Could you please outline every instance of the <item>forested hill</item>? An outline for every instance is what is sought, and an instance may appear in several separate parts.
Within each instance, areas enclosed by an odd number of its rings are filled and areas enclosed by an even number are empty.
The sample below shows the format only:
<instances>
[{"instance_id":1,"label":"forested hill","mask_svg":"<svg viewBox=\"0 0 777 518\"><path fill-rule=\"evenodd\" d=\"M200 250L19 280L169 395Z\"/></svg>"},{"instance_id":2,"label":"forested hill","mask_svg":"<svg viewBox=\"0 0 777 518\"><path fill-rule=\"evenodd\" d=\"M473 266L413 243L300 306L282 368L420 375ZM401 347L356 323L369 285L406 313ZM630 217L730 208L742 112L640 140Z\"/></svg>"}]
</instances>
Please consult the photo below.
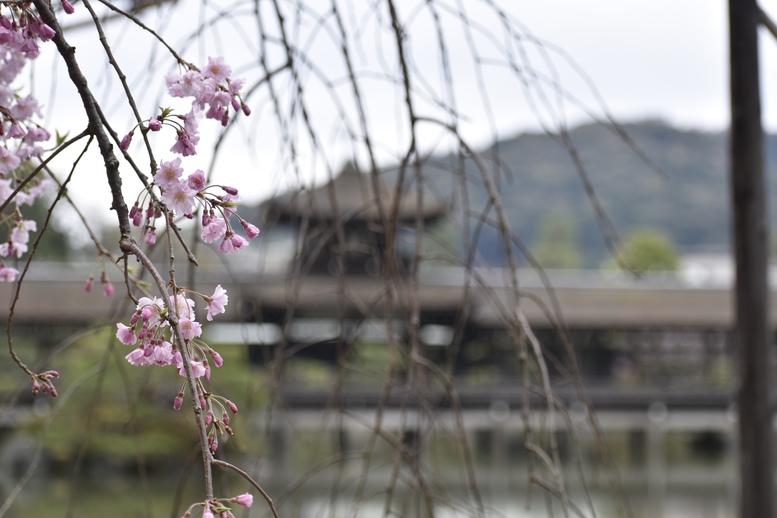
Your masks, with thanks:
<instances>
[{"instance_id":1,"label":"forested hill","mask_svg":"<svg viewBox=\"0 0 777 518\"><path fill-rule=\"evenodd\" d=\"M729 242L729 206L727 174L727 134L677 130L657 121L624 125L628 134L645 153L663 169L664 175L658 174L612 131L600 125L585 125L571 131L571 140L583 159L587 172L604 209L621 236L642 228L657 229L671 238L683 253L709 249L725 249ZM482 151L486 155L498 154L500 161L509 168L509 173L500 175L500 192L513 227L526 243L536 243L543 224L553 219L564 219L576 228L580 247L586 264L595 265L605 257L604 241L595 220L593 208L569 154L548 135L525 133ZM777 199L777 137L769 136L767 145L770 176L770 204L773 208ZM470 197L476 210L485 206L486 192L478 185L476 168L469 162L468 167ZM427 175L441 196L450 197L450 176L438 171ZM478 248L488 259L495 259L496 248L492 236L487 236ZM438 157L433 160L438 166L455 163L455 159Z\"/></svg>"}]
</instances>

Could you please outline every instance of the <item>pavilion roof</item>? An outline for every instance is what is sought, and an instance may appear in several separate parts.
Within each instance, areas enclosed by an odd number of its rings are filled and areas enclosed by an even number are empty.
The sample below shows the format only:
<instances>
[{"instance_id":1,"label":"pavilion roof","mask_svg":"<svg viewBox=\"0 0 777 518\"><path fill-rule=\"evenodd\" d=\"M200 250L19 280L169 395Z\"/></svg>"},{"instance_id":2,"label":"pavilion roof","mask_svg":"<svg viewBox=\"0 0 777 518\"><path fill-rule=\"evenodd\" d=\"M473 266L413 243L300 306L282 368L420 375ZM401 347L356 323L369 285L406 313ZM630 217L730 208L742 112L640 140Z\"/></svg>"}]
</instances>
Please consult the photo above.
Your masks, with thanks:
<instances>
[{"instance_id":1,"label":"pavilion roof","mask_svg":"<svg viewBox=\"0 0 777 518\"><path fill-rule=\"evenodd\" d=\"M378 221L380 216L379 207L380 202L385 215L389 213L393 206L396 195L393 184L385 179L385 175L379 177L379 193L376 198L372 177L351 166L346 168L330 182L314 188L299 190L283 194L264 203L265 209L274 210L282 217L291 218L299 218L305 216L335 220L337 212L343 218L351 220ZM402 221L413 221L419 212L425 221L446 214L449 208L426 192L420 207L414 186L400 192L400 198L398 219Z\"/></svg>"}]
</instances>

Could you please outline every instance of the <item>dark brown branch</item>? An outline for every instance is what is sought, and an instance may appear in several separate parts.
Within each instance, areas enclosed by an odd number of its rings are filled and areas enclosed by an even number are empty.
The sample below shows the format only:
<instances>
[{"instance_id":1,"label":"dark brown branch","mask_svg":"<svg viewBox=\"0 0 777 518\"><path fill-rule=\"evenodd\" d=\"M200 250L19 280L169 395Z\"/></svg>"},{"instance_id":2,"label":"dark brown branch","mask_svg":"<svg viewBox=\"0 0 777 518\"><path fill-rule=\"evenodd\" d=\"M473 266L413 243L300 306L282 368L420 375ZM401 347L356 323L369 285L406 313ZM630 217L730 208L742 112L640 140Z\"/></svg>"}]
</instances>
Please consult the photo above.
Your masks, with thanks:
<instances>
[{"instance_id":1,"label":"dark brown branch","mask_svg":"<svg viewBox=\"0 0 777 518\"><path fill-rule=\"evenodd\" d=\"M119 170L119 162L115 154L109 137L102 126L97 108L97 104L88 86L88 82L81 70L75 55L76 49L69 44L64 37L63 32L49 3L45 0L34 0L34 4L43 22L48 25L55 31L55 35L52 39L65 63L71 80L78 92L87 115L89 133L93 135L97 141L104 163L108 183L110 188L112 199L111 209L116 211L120 231L123 239L131 239L131 227L128 214L129 212L121 190L122 182Z\"/></svg>"}]
</instances>

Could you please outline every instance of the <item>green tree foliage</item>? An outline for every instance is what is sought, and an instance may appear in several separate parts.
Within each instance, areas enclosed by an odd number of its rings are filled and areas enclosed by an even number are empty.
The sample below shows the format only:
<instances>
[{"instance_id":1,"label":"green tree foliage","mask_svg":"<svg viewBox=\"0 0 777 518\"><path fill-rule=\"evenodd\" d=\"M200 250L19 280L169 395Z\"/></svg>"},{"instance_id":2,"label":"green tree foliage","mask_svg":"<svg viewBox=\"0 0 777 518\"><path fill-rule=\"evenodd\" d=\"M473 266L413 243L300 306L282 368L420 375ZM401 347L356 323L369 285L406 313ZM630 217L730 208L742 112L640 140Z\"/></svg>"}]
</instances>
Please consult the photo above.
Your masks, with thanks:
<instances>
[{"instance_id":1,"label":"green tree foliage","mask_svg":"<svg viewBox=\"0 0 777 518\"><path fill-rule=\"evenodd\" d=\"M554 216L543 220L540 224L533 249L533 254L543 268L552 269L580 269L583 265L582 256L580 248L578 229L571 218L560 216Z\"/></svg>"},{"instance_id":2,"label":"green tree foliage","mask_svg":"<svg viewBox=\"0 0 777 518\"><path fill-rule=\"evenodd\" d=\"M640 229L632 232L623 242L619 250L622 257L628 267L637 273L653 271L676 271L679 266L679 255L673 242L662 232L650 229Z\"/></svg>"}]
</instances>

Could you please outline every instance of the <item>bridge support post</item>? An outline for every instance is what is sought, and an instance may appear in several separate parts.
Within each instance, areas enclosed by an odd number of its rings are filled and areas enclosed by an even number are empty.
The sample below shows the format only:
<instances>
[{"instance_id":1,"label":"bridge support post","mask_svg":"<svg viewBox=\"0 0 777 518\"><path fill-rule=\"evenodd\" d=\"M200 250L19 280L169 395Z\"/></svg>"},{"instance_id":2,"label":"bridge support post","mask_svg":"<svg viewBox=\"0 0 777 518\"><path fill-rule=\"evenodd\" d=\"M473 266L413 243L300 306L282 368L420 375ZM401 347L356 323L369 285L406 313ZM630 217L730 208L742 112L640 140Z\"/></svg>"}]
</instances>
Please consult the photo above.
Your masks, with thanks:
<instances>
[{"instance_id":1,"label":"bridge support post","mask_svg":"<svg viewBox=\"0 0 777 518\"><path fill-rule=\"evenodd\" d=\"M666 463L666 422L668 418L668 411L666 405L661 402L654 402L649 407L647 412L646 451L649 504L650 515L659 518L664 516L664 502L666 495L666 478L667 474Z\"/></svg>"}]
</instances>

